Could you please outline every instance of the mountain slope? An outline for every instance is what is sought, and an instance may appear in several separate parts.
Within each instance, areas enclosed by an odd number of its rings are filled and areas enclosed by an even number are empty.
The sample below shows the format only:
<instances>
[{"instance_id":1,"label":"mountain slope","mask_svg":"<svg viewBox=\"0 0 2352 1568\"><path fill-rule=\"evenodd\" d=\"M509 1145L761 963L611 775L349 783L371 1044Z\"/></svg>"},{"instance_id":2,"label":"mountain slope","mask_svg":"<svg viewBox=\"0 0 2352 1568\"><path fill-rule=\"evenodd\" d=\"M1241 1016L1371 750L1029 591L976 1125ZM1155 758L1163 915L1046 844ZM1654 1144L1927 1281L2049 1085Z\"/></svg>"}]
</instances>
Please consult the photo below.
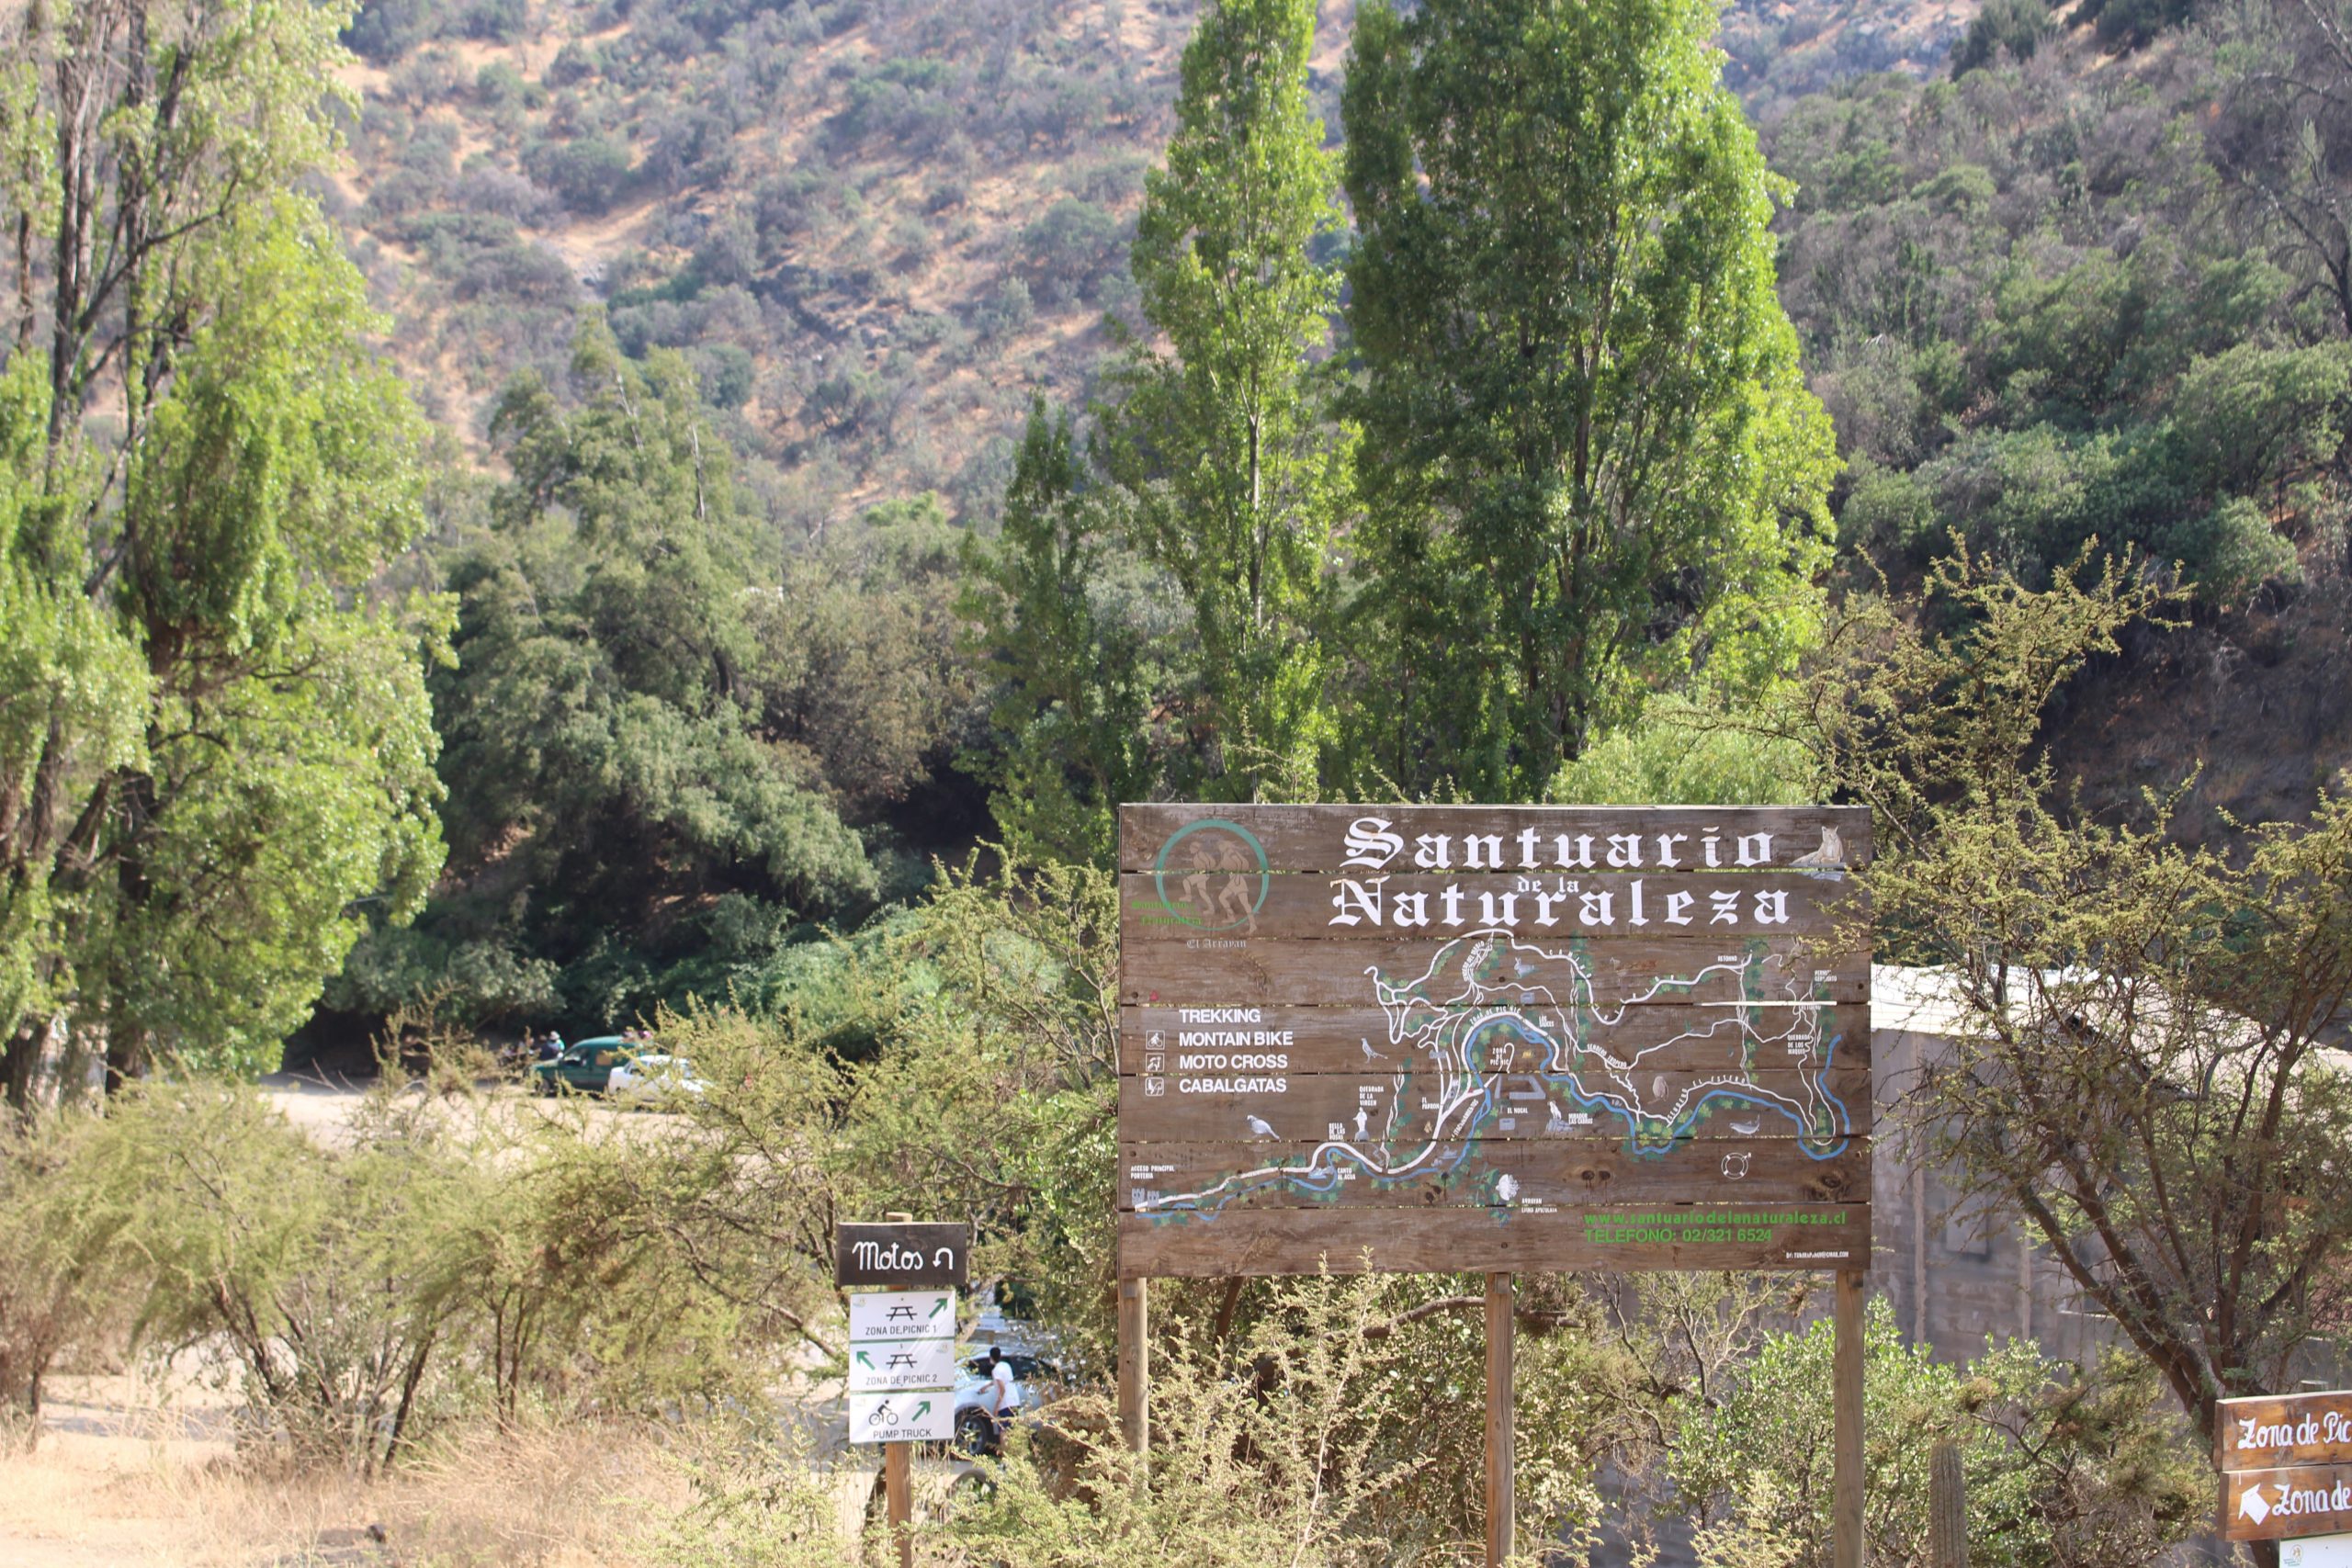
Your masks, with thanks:
<instances>
[{"instance_id":1,"label":"mountain slope","mask_svg":"<svg viewBox=\"0 0 2352 1568\"><path fill-rule=\"evenodd\" d=\"M1143 176L1168 135L1178 58L1196 15L1191 0L977 0L950 5L887 0L375 0L348 34L362 61L346 77L361 102L347 166L328 193L379 295L398 316L393 345L433 414L481 454L489 400L514 372L531 367L560 383L576 311L602 303L630 353L665 344L692 356L759 503L789 537L807 540L874 502L936 490L961 517L992 516L1029 396L1082 400L1107 344L1102 315L1132 308L1125 259ZM1767 96L1862 69L1932 70L1972 6L1959 0L1886 6L1853 0L1740 0L1724 22L1730 79ZM1321 0L1314 88L1332 135L1354 0Z\"/></svg>"}]
</instances>

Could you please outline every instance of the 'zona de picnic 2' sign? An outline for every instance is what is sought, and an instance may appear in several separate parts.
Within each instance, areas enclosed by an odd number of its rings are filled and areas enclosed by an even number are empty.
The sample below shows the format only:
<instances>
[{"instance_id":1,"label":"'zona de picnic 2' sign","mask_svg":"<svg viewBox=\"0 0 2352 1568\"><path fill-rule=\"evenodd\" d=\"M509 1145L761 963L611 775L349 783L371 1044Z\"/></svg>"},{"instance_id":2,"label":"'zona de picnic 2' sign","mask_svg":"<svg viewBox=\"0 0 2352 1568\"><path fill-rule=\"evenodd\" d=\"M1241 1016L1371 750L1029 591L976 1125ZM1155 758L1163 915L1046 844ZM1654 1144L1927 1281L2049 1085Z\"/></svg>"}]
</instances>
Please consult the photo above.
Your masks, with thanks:
<instances>
[{"instance_id":1,"label":"'zona de picnic 2' sign","mask_svg":"<svg viewBox=\"0 0 2352 1568\"><path fill-rule=\"evenodd\" d=\"M1869 1264L1870 968L1847 872L1870 855L1866 808L1158 806L1125 806L1120 814L1119 1269L1123 1276L1290 1274L1329 1268L1414 1271L1673 1268L1860 1269Z\"/></svg>"}]
</instances>

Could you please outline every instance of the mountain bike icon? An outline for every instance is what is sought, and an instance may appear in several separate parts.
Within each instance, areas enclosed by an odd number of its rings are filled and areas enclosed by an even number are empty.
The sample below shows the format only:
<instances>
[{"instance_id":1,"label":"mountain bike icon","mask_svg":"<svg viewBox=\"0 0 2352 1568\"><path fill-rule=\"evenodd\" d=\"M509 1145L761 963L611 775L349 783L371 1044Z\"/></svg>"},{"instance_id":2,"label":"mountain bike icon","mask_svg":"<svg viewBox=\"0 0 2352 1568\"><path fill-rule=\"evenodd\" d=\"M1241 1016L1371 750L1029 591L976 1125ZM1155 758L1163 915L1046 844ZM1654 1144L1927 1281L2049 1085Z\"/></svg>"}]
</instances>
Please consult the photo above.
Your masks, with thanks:
<instances>
[{"instance_id":1,"label":"mountain bike icon","mask_svg":"<svg viewBox=\"0 0 2352 1568\"><path fill-rule=\"evenodd\" d=\"M900 1419L889 1402L884 1401L876 1405L868 1416L868 1427L895 1427Z\"/></svg>"}]
</instances>

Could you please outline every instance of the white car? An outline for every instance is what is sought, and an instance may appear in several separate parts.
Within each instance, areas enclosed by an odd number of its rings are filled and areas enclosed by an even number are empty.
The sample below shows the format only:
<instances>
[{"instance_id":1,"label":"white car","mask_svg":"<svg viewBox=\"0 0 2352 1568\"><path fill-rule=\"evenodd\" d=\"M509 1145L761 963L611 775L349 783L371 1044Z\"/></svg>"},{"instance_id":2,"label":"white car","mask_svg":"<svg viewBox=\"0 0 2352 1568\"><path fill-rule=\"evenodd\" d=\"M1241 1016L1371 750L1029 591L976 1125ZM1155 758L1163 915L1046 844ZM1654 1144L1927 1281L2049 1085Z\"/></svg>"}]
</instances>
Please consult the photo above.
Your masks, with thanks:
<instances>
[{"instance_id":1,"label":"white car","mask_svg":"<svg viewBox=\"0 0 2352 1568\"><path fill-rule=\"evenodd\" d=\"M988 1370L988 1358L984 1352L967 1359L960 1369L954 1393L955 1449L967 1459L999 1452L999 1434L993 1415L995 1383ZM1059 1372L1055 1364L1035 1354L1023 1351L1008 1353L1021 1400L1015 1419L1030 1418L1049 1395L1049 1387L1058 1382Z\"/></svg>"},{"instance_id":2,"label":"white car","mask_svg":"<svg viewBox=\"0 0 2352 1568\"><path fill-rule=\"evenodd\" d=\"M707 1088L685 1057L654 1052L626 1058L613 1067L605 1090L608 1099L643 1104L656 1104L683 1096L701 1098Z\"/></svg>"}]
</instances>

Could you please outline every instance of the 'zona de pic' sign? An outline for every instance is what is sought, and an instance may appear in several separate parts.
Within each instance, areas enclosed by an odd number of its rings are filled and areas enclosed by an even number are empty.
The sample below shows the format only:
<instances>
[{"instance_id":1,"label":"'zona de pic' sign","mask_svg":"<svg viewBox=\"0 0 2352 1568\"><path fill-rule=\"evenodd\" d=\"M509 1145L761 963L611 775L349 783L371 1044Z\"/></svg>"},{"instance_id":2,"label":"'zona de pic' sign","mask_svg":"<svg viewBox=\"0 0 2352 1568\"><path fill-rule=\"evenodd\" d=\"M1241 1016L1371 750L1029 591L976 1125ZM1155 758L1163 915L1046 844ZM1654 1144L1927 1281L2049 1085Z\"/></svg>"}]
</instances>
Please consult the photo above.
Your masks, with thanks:
<instances>
[{"instance_id":1,"label":"'zona de pic' sign","mask_svg":"<svg viewBox=\"0 0 2352 1568\"><path fill-rule=\"evenodd\" d=\"M2352 1391L2340 1390L2289 1395L2220 1400L2215 1408L2215 1465L2222 1479L2222 1513L2225 1540L2246 1541L2338 1535L2352 1530Z\"/></svg>"},{"instance_id":2,"label":"'zona de pic' sign","mask_svg":"<svg viewBox=\"0 0 2352 1568\"><path fill-rule=\"evenodd\" d=\"M1687 1269L1863 1269L1869 1262L1870 964L1849 870L1870 857L1867 808L1125 806L1120 812L1119 1271L1124 1277L1265 1275L1371 1269L1396 1271Z\"/></svg>"}]
</instances>

